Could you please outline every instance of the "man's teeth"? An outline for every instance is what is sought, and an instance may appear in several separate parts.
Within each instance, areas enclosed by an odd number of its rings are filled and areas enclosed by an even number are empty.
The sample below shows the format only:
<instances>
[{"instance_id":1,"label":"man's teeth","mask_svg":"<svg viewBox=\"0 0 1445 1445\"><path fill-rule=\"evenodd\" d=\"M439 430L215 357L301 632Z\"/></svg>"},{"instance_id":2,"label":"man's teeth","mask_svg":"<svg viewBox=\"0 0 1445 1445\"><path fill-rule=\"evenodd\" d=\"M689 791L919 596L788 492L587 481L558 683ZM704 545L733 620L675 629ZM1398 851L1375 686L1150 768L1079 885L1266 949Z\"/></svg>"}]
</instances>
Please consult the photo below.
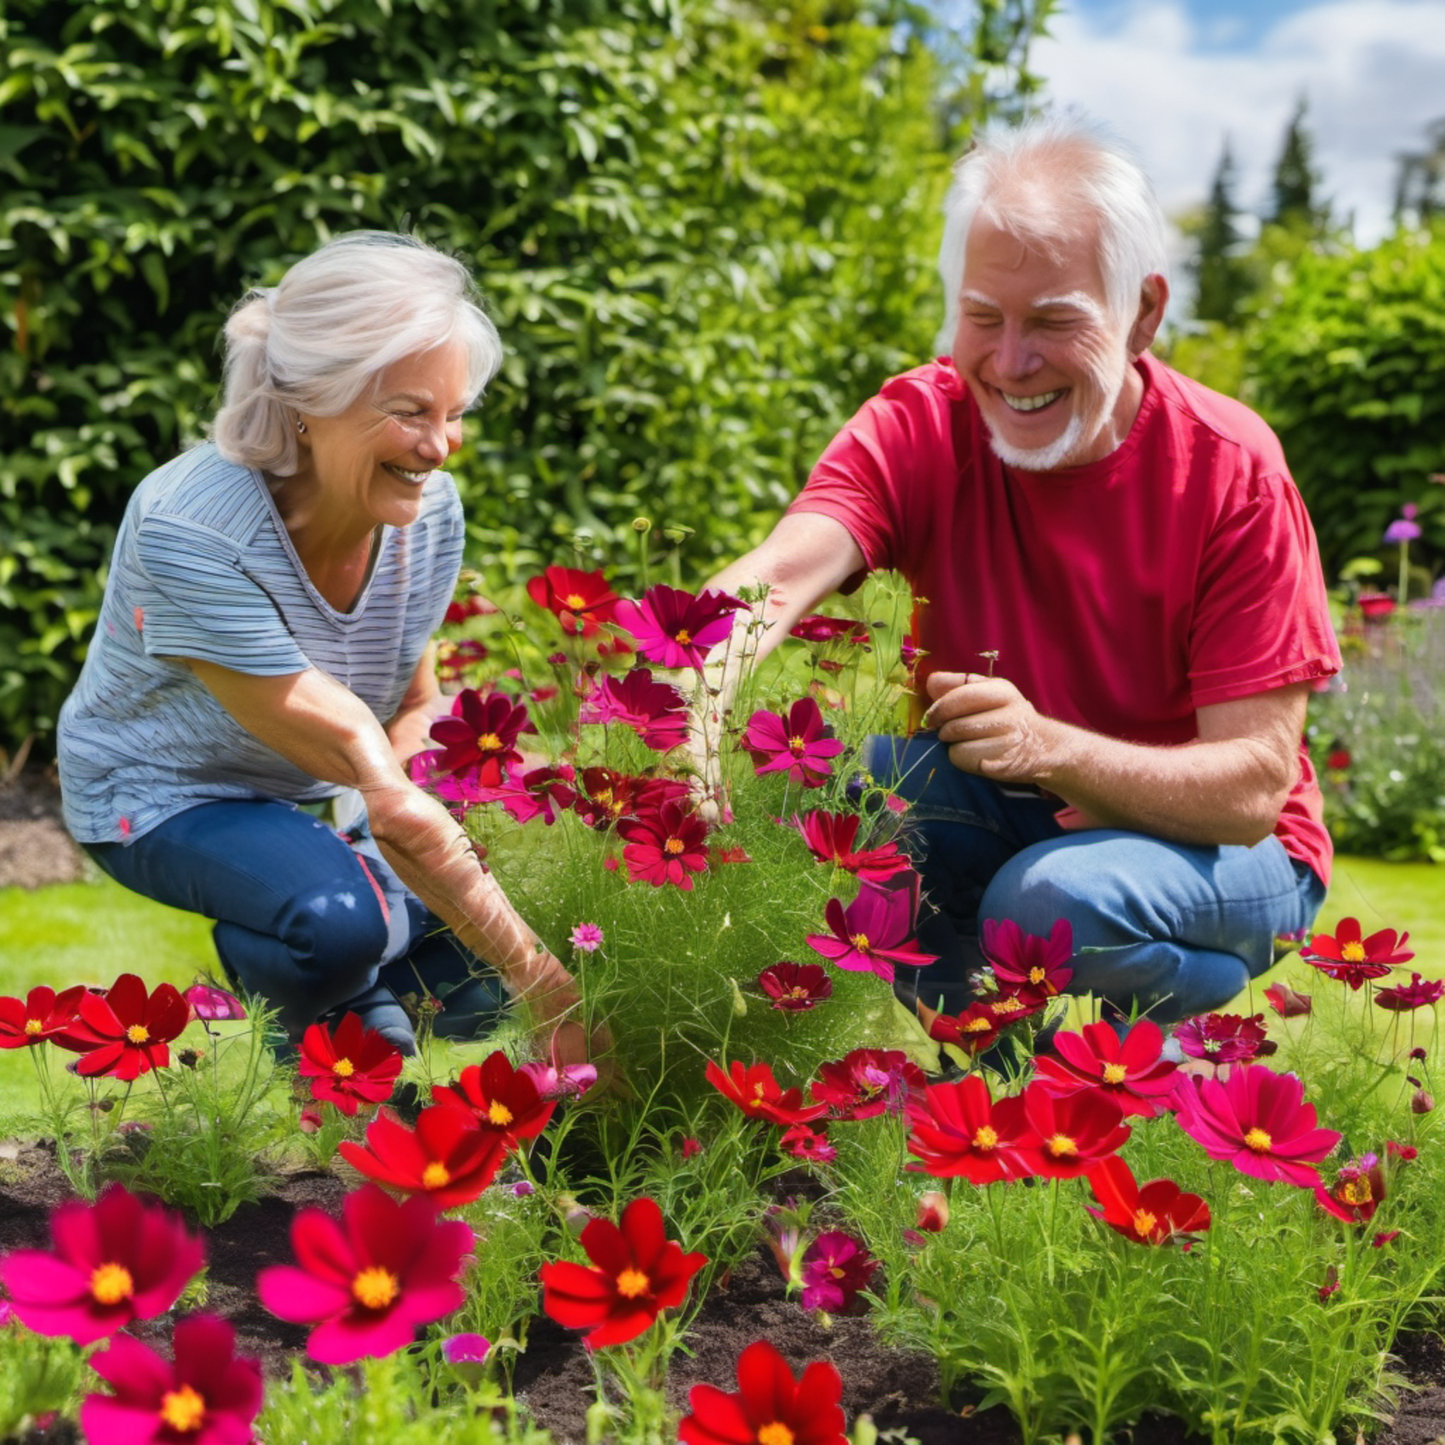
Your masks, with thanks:
<instances>
[{"instance_id":1,"label":"man's teeth","mask_svg":"<svg viewBox=\"0 0 1445 1445\"><path fill-rule=\"evenodd\" d=\"M1063 394L1062 389L1030 397L1018 396L1012 396L1006 393L1000 393L1008 406L1015 411L1024 412L1031 412L1043 408Z\"/></svg>"}]
</instances>

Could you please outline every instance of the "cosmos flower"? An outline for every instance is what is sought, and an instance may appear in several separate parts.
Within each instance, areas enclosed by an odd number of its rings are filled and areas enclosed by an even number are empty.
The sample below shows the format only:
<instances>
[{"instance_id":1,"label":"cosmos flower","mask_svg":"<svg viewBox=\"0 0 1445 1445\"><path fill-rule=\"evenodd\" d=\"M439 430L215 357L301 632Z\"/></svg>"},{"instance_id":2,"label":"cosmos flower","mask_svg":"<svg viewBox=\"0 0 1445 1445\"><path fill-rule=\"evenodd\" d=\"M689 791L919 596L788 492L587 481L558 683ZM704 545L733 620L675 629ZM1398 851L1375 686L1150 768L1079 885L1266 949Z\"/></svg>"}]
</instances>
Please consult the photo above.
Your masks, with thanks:
<instances>
[{"instance_id":1,"label":"cosmos flower","mask_svg":"<svg viewBox=\"0 0 1445 1445\"><path fill-rule=\"evenodd\" d=\"M1424 981L1419 973L1412 973L1411 984L1375 990L1373 1002L1379 1007L1394 1012L1409 1012L1422 1007L1436 1005L1445 993L1445 980Z\"/></svg>"},{"instance_id":2,"label":"cosmos flower","mask_svg":"<svg viewBox=\"0 0 1445 1445\"><path fill-rule=\"evenodd\" d=\"M756 776L783 771L789 780L805 787L820 787L832 774L831 760L844 750L844 744L832 736L830 728L824 723L817 701L810 696L794 701L785 716L761 708L752 714L739 744L753 758Z\"/></svg>"},{"instance_id":3,"label":"cosmos flower","mask_svg":"<svg viewBox=\"0 0 1445 1445\"><path fill-rule=\"evenodd\" d=\"M573 947L582 952L591 953L596 952L604 943L604 932L600 926L585 921L576 925L569 936L569 940Z\"/></svg>"},{"instance_id":4,"label":"cosmos flower","mask_svg":"<svg viewBox=\"0 0 1445 1445\"><path fill-rule=\"evenodd\" d=\"M863 884L853 902L845 907L837 897L829 900L825 910L825 921L831 933L807 935L809 946L838 967L850 971L871 971L886 983L893 983L895 966L925 966L936 961L936 956L920 953L914 946L913 933L919 894L919 876L911 870L897 875L885 885Z\"/></svg>"},{"instance_id":5,"label":"cosmos flower","mask_svg":"<svg viewBox=\"0 0 1445 1445\"><path fill-rule=\"evenodd\" d=\"M1348 917L1341 920L1334 935L1315 933L1301 951L1302 959L1328 976L1346 984L1356 992L1367 980L1386 976L1394 965L1410 961L1415 954L1405 949L1409 933L1396 934L1393 929L1384 929L1364 938L1358 920Z\"/></svg>"},{"instance_id":6,"label":"cosmos flower","mask_svg":"<svg viewBox=\"0 0 1445 1445\"><path fill-rule=\"evenodd\" d=\"M836 1159L838 1150L829 1142L825 1130L816 1130L805 1124L799 1124L785 1130L779 1139L779 1149L795 1158L816 1163L830 1163Z\"/></svg>"},{"instance_id":7,"label":"cosmos flower","mask_svg":"<svg viewBox=\"0 0 1445 1445\"><path fill-rule=\"evenodd\" d=\"M574 636L591 637L599 631L602 623L613 620L619 600L607 584L601 571L585 571L557 566L548 566L542 575L527 580L526 589L531 600L556 616L564 632Z\"/></svg>"},{"instance_id":8,"label":"cosmos flower","mask_svg":"<svg viewBox=\"0 0 1445 1445\"><path fill-rule=\"evenodd\" d=\"M866 625L853 619L832 617L819 614L813 614L800 618L790 630L789 635L809 643L822 644L844 639L851 643L860 644L867 641L869 634Z\"/></svg>"},{"instance_id":9,"label":"cosmos flower","mask_svg":"<svg viewBox=\"0 0 1445 1445\"><path fill-rule=\"evenodd\" d=\"M615 607L615 621L633 635L640 652L665 668L702 668L708 651L731 633L734 615L746 605L739 599L721 591L705 590L698 596L660 583L648 589L640 601L621 600Z\"/></svg>"},{"instance_id":10,"label":"cosmos flower","mask_svg":"<svg viewBox=\"0 0 1445 1445\"><path fill-rule=\"evenodd\" d=\"M688 784L680 780L622 774L599 766L583 769L579 780L581 784L573 806L579 817L591 827L603 832L621 819L659 811L664 802L685 801L689 796Z\"/></svg>"},{"instance_id":11,"label":"cosmos flower","mask_svg":"<svg viewBox=\"0 0 1445 1445\"><path fill-rule=\"evenodd\" d=\"M801 1302L804 1309L841 1312L852 1306L861 1290L865 1289L877 1267L877 1262L860 1242L845 1231L833 1230L819 1235L808 1247L803 1256L801 1270L803 1286Z\"/></svg>"},{"instance_id":12,"label":"cosmos flower","mask_svg":"<svg viewBox=\"0 0 1445 1445\"><path fill-rule=\"evenodd\" d=\"M364 1145L349 1140L339 1143L338 1153L360 1173L396 1191L410 1195L426 1195L438 1211L473 1202L491 1183L505 1158L507 1147L505 1132L481 1128L469 1110L449 1104L422 1108L412 1129L383 1110L367 1128Z\"/></svg>"},{"instance_id":13,"label":"cosmos flower","mask_svg":"<svg viewBox=\"0 0 1445 1445\"><path fill-rule=\"evenodd\" d=\"M505 765L522 761L522 755L515 745L521 733L536 733L525 706L498 691L485 696L473 689L465 689L455 698L451 716L438 719L431 726L430 737L441 745L441 756L434 761L437 768L455 774L475 767L478 781L482 786L495 787L502 783Z\"/></svg>"},{"instance_id":14,"label":"cosmos flower","mask_svg":"<svg viewBox=\"0 0 1445 1445\"><path fill-rule=\"evenodd\" d=\"M690 1413L678 1424L679 1445L847 1445L844 1414L841 1407L842 1379L836 1367L825 1361L810 1363L796 1380L784 1359L772 1345L760 1339L743 1350L737 1362L738 1391L730 1394L706 1383L693 1386L689 1396Z\"/></svg>"},{"instance_id":15,"label":"cosmos flower","mask_svg":"<svg viewBox=\"0 0 1445 1445\"><path fill-rule=\"evenodd\" d=\"M464 1066L454 1086L433 1085L432 1098L439 1105L454 1107L468 1113L483 1131L494 1131L503 1137L507 1150L515 1149L521 1140L538 1136L550 1121L556 1106L555 1102L542 1099L535 1081L524 1068L515 1070L503 1051L495 1050L482 1063Z\"/></svg>"},{"instance_id":16,"label":"cosmos flower","mask_svg":"<svg viewBox=\"0 0 1445 1445\"><path fill-rule=\"evenodd\" d=\"M1312 1007L1311 995L1298 992L1285 983L1277 983L1264 989L1264 995L1273 1010L1282 1018L1300 1017L1310 1014Z\"/></svg>"},{"instance_id":17,"label":"cosmos flower","mask_svg":"<svg viewBox=\"0 0 1445 1445\"><path fill-rule=\"evenodd\" d=\"M1060 994L1072 979L1072 970L1067 966L1073 956L1071 924L1065 919L1058 919L1047 939L1026 933L1012 919L998 920L985 919L982 924L982 950L992 969L1000 991L1042 1001Z\"/></svg>"},{"instance_id":18,"label":"cosmos flower","mask_svg":"<svg viewBox=\"0 0 1445 1445\"><path fill-rule=\"evenodd\" d=\"M190 1022L190 1008L173 984L161 983L150 993L137 974L123 973L103 996L83 990L77 1001L77 1016L51 1038L61 1048L82 1054L75 1067L83 1077L105 1075L128 1082L156 1068L169 1065L169 1045Z\"/></svg>"},{"instance_id":19,"label":"cosmos flower","mask_svg":"<svg viewBox=\"0 0 1445 1445\"><path fill-rule=\"evenodd\" d=\"M975 1056L991 1047L1007 1024L999 1018L991 1003L976 1000L956 1015L938 1013L928 1023L928 1035L936 1041L953 1045Z\"/></svg>"},{"instance_id":20,"label":"cosmos flower","mask_svg":"<svg viewBox=\"0 0 1445 1445\"><path fill-rule=\"evenodd\" d=\"M1037 1080L1026 1087L1021 1097L1024 1115L1031 1135L1018 1144L1020 1156L1028 1162L1032 1172L1048 1178L1072 1178L1087 1173L1094 1163L1122 1147L1132 1133L1119 1103L1099 1089L1059 1096L1053 1094Z\"/></svg>"},{"instance_id":21,"label":"cosmos flower","mask_svg":"<svg viewBox=\"0 0 1445 1445\"><path fill-rule=\"evenodd\" d=\"M802 1092L799 1088L781 1089L768 1064L762 1063L746 1067L741 1061L730 1062L726 1075L714 1061L708 1061L705 1072L707 1080L746 1115L784 1126L808 1123L827 1113L827 1104L802 1104Z\"/></svg>"},{"instance_id":22,"label":"cosmos flower","mask_svg":"<svg viewBox=\"0 0 1445 1445\"><path fill-rule=\"evenodd\" d=\"M857 1047L839 1060L824 1063L819 1066L819 1078L810 1086L814 1099L827 1104L841 1120L859 1120L885 1113L901 1114L909 1098L926 1086L923 1072L900 1051Z\"/></svg>"},{"instance_id":23,"label":"cosmos flower","mask_svg":"<svg viewBox=\"0 0 1445 1445\"><path fill-rule=\"evenodd\" d=\"M1375 1154L1367 1154L1339 1168L1334 1184L1314 1184L1315 1197L1322 1208L1346 1223L1363 1224L1370 1221L1386 1195L1384 1171Z\"/></svg>"},{"instance_id":24,"label":"cosmos flower","mask_svg":"<svg viewBox=\"0 0 1445 1445\"><path fill-rule=\"evenodd\" d=\"M1041 1055L1035 1061L1035 1076L1040 1087L1059 1096L1097 1089L1117 1103L1126 1116L1153 1117L1171 1109L1178 1076L1177 1065L1162 1057L1164 1038L1161 1029L1149 1019L1140 1019L1120 1038L1110 1023L1102 1021L1083 1026L1082 1033L1058 1032L1052 1046L1058 1058Z\"/></svg>"},{"instance_id":25,"label":"cosmos flower","mask_svg":"<svg viewBox=\"0 0 1445 1445\"><path fill-rule=\"evenodd\" d=\"M853 873L863 880L880 882L910 868L910 859L900 851L897 843L891 841L877 848L854 852L854 845L862 819L857 813L836 814L815 809L801 817L794 815L791 823L799 831L818 862L829 863Z\"/></svg>"},{"instance_id":26,"label":"cosmos flower","mask_svg":"<svg viewBox=\"0 0 1445 1445\"><path fill-rule=\"evenodd\" d=\"M40 1044L66 1028L73 1022L84 987L78 984L59 993L47 985L39 985L29 990L25 999L6 996L0 997L0 1049L16 1049Z\"/></svg>"},{"instance_id":27,"label":"cosmos flower","mask_svg":"<svg viewBox=\"0 0 1445 1445\"><path fill-rule=\"evenodd\" d=\"M301 1039L297 1073L309 1080L312 1098L319 1102L332 1102L343 1115L355 1117L362 1104L381 1104L391 1097L404 1062L400 1051L380 1033L366 1028L357 1014L348 1011L333 1031L324 1021L310 1025Z\"/></svg>"},{"instance_id":28,"label":"cosmos flower","mask_svg":"<svg viewBox=\"0 0 1445 1445\"><path fill-rule=\"evenodd\" d=\"M181 995L189 1005L191 1018L208 1022L219 1021L237 1021L246 1019L247 1013L240 999L227 990L208 983L196 983L184 990Z\"/></svg>"},{"instance_id":29,"label":"cosmos flower","mask_svg":"<svg viewBox=\"0 0 1445 1445\"><path fill-rule=\"evenodd\" d=\"M911 1128L906 1148L922 1162L906 1166L939 1177L964 1177L977 1186L1023 1177L1033 1172L1022 1151L1030 1136L1020 1097L991 1100L987 1084L975 1073L959 1080L926 1086L922 1097L911 1099L906 1109Z\"/></svg>"},{"instance_id":30,"label":"cosmos flower","mask_svg":"<svg viewBox=\"0 0 1445 1445\"><path fill-rule=\"evenodd\" d=\"M771 999L773 1008L792 1012L809 1010L832 996L833 984L822 966L817 964L799 964L786 959L761 970L757 980L759 987Z\"/></svg>"},{"instance_id":31,"label":"cosmos flower","mask_svg":"<svg viewBox=\"0 0 1445 1445\"><path fill-rule=\"evenodd\" d=\"M646 882L656 887L670 884L684 891L693 889L693 874L707 871L707 824L680 801L669 800L654 811L623 819L617 825L617 831L628 842L622 852L632 881Z\"/></svg>"},{"instance_id":32,"label":"cosmos flower","mask_svg":"<svg viewBox=\"0 0 1445 1445\"><path fill-rule=\"evenodd\" d=\"M638 668L618 678L603 677L581 705L579 721L584 724L620 724L633 730L650 749L666 752L686 742L689 723L686 698L678 688L666 682L654 681L650 669Z\"/></svg>"},{"instance_id":33,"label":"cosmos flower","mask_svg":"<svg viewBox=\"0 0 1445 1445\"><path fill-rule=\"evenodd\" d=\"M1087 1173L1088 1182L1101 1207L1086 1211L1126 1238L1138 1244L1156 1246L1191 1238L1208 1230L1212 1221L1209 1207L1199 1196L1183 1192L1172 1179L1156 1179L1139 1186L1127 1164L1115 1154L1098 1162Z\"/></svg>"},{"instance_id":34,"label":"cosmos flower","mask_svg":"<svg viewBox=\"0 0 1445 1445\"><path fill-rule=\"evenodd\" d=\"M1273 1052L1275 1047L1267 1041L1262 1013L1247 1017L1233 1014L1211 1013L1184 1020L1175 1027L1174 1036L1182 1052L1189 1056L1217 1064L1247 1062Z\"/></svg>"}]
</instances>

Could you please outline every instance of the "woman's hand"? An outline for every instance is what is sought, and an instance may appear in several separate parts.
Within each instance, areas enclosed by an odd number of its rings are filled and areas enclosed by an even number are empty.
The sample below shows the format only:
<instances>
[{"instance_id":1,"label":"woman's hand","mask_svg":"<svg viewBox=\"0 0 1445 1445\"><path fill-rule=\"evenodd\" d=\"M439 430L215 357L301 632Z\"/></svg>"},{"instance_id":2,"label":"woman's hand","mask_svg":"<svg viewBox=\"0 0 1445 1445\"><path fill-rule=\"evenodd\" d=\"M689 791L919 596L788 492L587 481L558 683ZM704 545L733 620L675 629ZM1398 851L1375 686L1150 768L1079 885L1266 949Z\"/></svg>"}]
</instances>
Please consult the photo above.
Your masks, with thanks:
<instances>
[{"instance_id":1,"label":"woman's hand","mask_svg":"<svg viewBox=\"0 0 1445 1445\"><path fill-rule=\"evenodd\" d=\"M535 967L529 967L526 981L514 975L509 983L517 985L515 996L529 1017L535 1042L546 1050L557 1066L594 1062L611 1049L612 1039L606 1025L599 1025L589 1034L581 1019L582 1001L574 978L552 954L538 952Z\"/></svg>"}]
</instances>

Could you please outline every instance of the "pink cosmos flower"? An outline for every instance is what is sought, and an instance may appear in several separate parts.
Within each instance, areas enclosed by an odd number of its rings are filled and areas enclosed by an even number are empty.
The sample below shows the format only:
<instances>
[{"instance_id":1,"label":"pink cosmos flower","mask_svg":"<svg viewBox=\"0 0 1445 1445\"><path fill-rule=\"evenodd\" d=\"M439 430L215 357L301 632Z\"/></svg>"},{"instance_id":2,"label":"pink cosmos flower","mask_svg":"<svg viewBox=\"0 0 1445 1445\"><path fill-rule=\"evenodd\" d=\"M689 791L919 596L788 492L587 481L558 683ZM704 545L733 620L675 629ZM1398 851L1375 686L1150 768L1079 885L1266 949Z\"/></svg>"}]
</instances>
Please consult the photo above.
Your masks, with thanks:
<instances>
[{"instance_id":1,"label":"pink cosmos flower","mask_svg":"<svg viewBox=\"0 0 1445 1445\"><path fill-rule=\"evenodd\" d=\"M909 858L900 852L897 843L891 841L875 849L854 851L854 845L862 819L858 814L836 814L814 809L800 818L795 814L791 822L799 831L818 862L834 864L868 881L882 881L911 867Z\"/></svg>"},{"instance_id":2,"label":"pink cosmos flower","mask_svg":"<svg viewBox=\"0 0 1445 1445\"><path fill-rule=\"evenodd\" d=\"M779 1140L779 1147L786 1153L798 1159L816 1163L829 1163L837 1158L837 1150L829 1141L824 1130L815 1130L804 1123L785 1130Z\"/></svg>"},{"instance_id":3,"label":"pink cosmos flower","mask_svg":"<svg viewBox=\"0 0 1445 1445\"><path fill-rule=\"evenodd\" d=\"M1150 1019L1137 1020L1121 1041L1111 1024L1103 1021L1085 1025L1081 1033L1059 1032L1052 1041L1057 1058L1041 1055L1035 1061L1036 1080L1041 1088L1059 1096L1097 1089L1115 1101L1126 1116L1154 1117L1171 1109L1178 1076L1177 1064L1162 1058L1164 1034Z\"/></svg>"},{"instance_id":4,"label":"pink cosmos flower","mask_svg":"<svg viewBox=\"0 0 1445 1445\"><path fill-rule=\"evenodd\" d=\"M671 684L653 680L650 669L638 668L618 678L604 677L581 705L579 721L584 724L618 723L633 730L650 749L666 752L686 742L688 727L687 701L681 691Z\"/></svg>"},{"instance_id":5,"label":"pink cosmos flower","mask_svg":"<svg viewBox=\"0 0 1445 1445\"><path fill-rule=\"evenodd\" d=\"M461 1333L448 1336L442 1341L442 1354L447 1363L453 1365L479 1365L485 1362L491 1350L491 1343L486 1337L476 1333Z\"/></svg>"},{"instance_id":6,"label":"pink cosmos flower","mask_svg":"<svg viewBox=\"0 0 1445 1445\"><path fill-rule=\"evenodd\" d=\"M225 989L206 983L196 983L183 991L182 996L189 1006L191 1018L207 1021L243 1021L248 1015L240 999Z\"/></svg>"},{"instance_id":7,"label":"pink cosmos flower","mask_svg":"<svg viewBox=\"0 0 1445 1445\"><path fill-rule=\"evenodd\" d=\"M517 763L508 763L494 787L480 782L480 768L475 768L449 778L443 773L441 783L429 783L430 790L444 800L459 798L468 803L497 803L520 825L541 816L545 826L553 826L562 812L573 806L576 795L572 785L576 774L570 765L546 766L525 770Z\"/></svg>"},{"instance_id":8,"label":"pink cosmos flower","mask_svg":"<svg viewBox=\"0 0 1445 1445\"><path fill-rule=\"evenodd\" d=\"M845 907L838 898L829 899L824 917L831 934L807 935L809 946L840 968L851 971L871 971L886 983L893 983L895 966L924 966L935 962L937 957L918 952L912 939L919 895L919 876L911 870L882 885L864 883L854 901Z\"/></svg>"},{"instance_id":9,"label":"pink cosmos flower","mask_svg":"<svg viewBox=\"0 0 1445 1445\"><path fill-rule=\"evenodd\" d=\"M589 1063L575 1064L562 1064L556 1059L555 1046L550 1062L530 1061L521 1065L519 1072L526 1073L536 1086L541 1099L579 1098L596 1082L598 1075L597 1067Z\"/></svg>"},{"instance_id":10,"label":"pink cosmos flower","mask_svg":"<svg viewBox=\"0 0 1445 1445\"><path fill-rule=\"evenodd\" d=\"M1338 1132L1317 1127L1315 1107L1304 1102L1302 1082L1292 1074L1277 1074L1262 1064L1231 1072L1228 1079L1198 1079L1178 1090L1178 1121L1182 1129L1199 1143L1210 1157L1231 1164L1245 1174L1268 1181L1282 1180L1303 1187L1314 1187L1319 1175L1308 1165L1316 1164L1334 1149L1342 1137Z\"/></svg>"},{"instance_id":11,"label":"pink cosmos flower","mask_svg":"<svg viewBox=\"0 0 1445 1445\"><path fill-rule=\"evenodd\" d=\"M604 943L604 933L600 926L585 921L575 926L568 938L573 947L582 952L591 953L596 952Z\"/></svg>"},{"instance_id":12,"label":"pink cosmos flower","mask_svg":"<svg viewBox=\"0 0 1445 1445\"><path fill-rule=\"evenodd\" d=\"M862 1244L846 1232L836 1230L822 1233L810 1244L804 1254L802 1264L803 1291L801 1301L804 1309L840 1312L849 1308L869 1282L878 1265Z\"/></svg>"},{"instance_id":13,"label":"pink cosmos flower","mask_svg":"<svg viewBox=\"0 0 1445 1445\"><path fill-rule=\"evenodd\" d=\"M199 1314L177 1322L174 1331L174 1360L167 1360L136 1340L120 1335L107 1349L91 1357L89 1364L114 1393L88 1395L81 1406L80 1423L87 1441L123 1443L137 1445L251 1445L253 1422L262 1405L263 1387L259 1361L234 1355L235 1331L231 1323L210 1314Z\"/></svg>"},{"instance_id":14,"label":"pink cosmos flower","mask_svg":"<svg viewBox=\"0 0 1445 1445\"><path fill-rule=\"evenodd\" d=\"M667 801L654 812L620 820L617 832L628 841L622 852L631 880L650 883L654 888L670 884L686 892L693 888L692 874L707 871L706 839L708 832L707 824L677 801Z\"/></svg>"},{"instance_id":15,"label":"pink cosmos flower","mask_svg":"<svg viewBox=\"0 0 1445 1445\"><path fill-rule=\"evenodd\" d=\"M432 724L430 736L443 746L434 766L453 773L476 767L480 785L494 787L501 783L505 764L522 761L522 756L515 745L520 733L536 733L524 705L515 703L504 693L494 693L485 697L474 689L464 689L455 699L451 716L439 719Z\"/></svg>"},{"instance_id":16,"label":"pink cosmos flower","mask_svg":"<svg viewBox=\"0 0 1445 1445\"><path fill-rule=\"evenodd\" d=\"M783 960L762 970L757 980L759 986L772 1000L772 1008L795 1012L810 1010L819 1003L831 997L833 990L832 982L821 965L797 963Z\"/></svg>"},{"instance_id":17,"label":"pink cosmos flower","mask_svg":"<svg viewBox=\"0 0 1445 1445\"><path fill-rule=\"evenodd\" d=\"M785 772L789 780L806 787L820 787L832 774L831 759L843 751L844 743L832 737L815 699L807 696L794 702L785 716L762 709L753 712L739 744L753 759L757 776L775 772Z\"/></svg>"},{"instance_id":18,"label":"pink cosmos flower","mask_svg":"<svg viewBox=\"0 0 1445 1445\"><path fill-rule=\"evenodd\" d=\"M1420 973L1412 973L1411 984L1379 989L1375 993L1373 1001L1378 1007L1395 1012L1408 1012L1423 1007L1436 1005L1445 993L1445 980L1423 981Z\"/></svg>"},{"instance_id":19,"label":"pink cosmos flower","mask_svg":"<svg viewBox=\"0 0 1445 1445\"><path fill-rule=\"evenodd\" d=\"M622 600L615 607L615 621L633 635L641 652L665 668L689 667L700 671L709 650L730 635L734 614L746 606L741 600L722 591L704 590L699 596L661 584L648 589L640 601Z\"/></svg>"},{"instance_id":20,"label":"pink cosmos flower","mask_svg":"<svg viewBox=\"0 0 1445 1445\"><path fill-rule=\"evenodd\" d=\"M888 1112L901 1115L908 1100L927 1085L921 1070L902 1051L859 1048L851 1051L841 1059L820 1064L818 1079L810 1086L814 1099L829 1105L841 1120L860 1120Z\"/></svg>"},{"instance_id":21,"label":"pink cosmos flower","mask_svg":"<svg viewBox=\"0 0 1445 1445\"><path fill-rule=\"evenodd\" d=\"M1175 1027L1174 1036L1183 1052L1191 1057L1205 1060L1214 1064L1246 1062L1274 1052L1274 1046L1268 1043L1262 1013L1247 1017L1233 1014L1211 1013L1184 1020Z\"/></svg>"},{"instance_id":22,"label":"pink cosmos flower","mask_svg":"<svg viewBox=\"0 0 1445 1445\"><path fill-rule=\"evenodd\" d=\"M291 1224L291 1242L297 1265L270 1265L257 1276L257 1292L265 1308L283 1320L312 1325L306 1352L319 1363L343 1366L365 1357L387 1356L411 1343L418 1327L440 1319L464 1302L465 1292L456 1279L474 1247L474 1231L465 1223L439 1220L432 1200L417 1195L398 1203L370 1183L345 1196L340 1222L318 1209L301 1209Z\"/></svg>"},{"instance_id":23,"label":"pink cosmos flower","mask_svg":"<svg viewBox=\"0 0 1445 1445\"><path fill-rule=\"evenodd\" d=\"M1285 983L1278 983L1264 989L1264 995L1273 1010L1283 1019L1309 1015L1312 1009L1311 995L1298 992Z\"/></svg>"},{"instance_id":24,"label":"pink cosmos flower","mask_svg":"<svg viewBox=\"0 0 1445 1445\"><path fill-rule=\"evenodd\" d=\"M1364 938L1358 920L1348 917L1341 920L1334 935L1315 933L1301 951L1301 958L1328 976L1346 984L1356 992L1367 980L1386 976L1393 966L1410 961L1415 954L1405 949L1409 933L1396 934L1393 929L1384 929Z\"/></svg>"},{"instance_id":25,"label":"pink cosmos flower","mask_svg":"<svg viewBox=\"0 0 1445 1445\"><path fill-rule=\"evenodd\" d=\"M998 920L985 919L982 925L982 950L990 964L1001 992L1029 996L1044 1001L1061 993L1072 979L1073 971L1067 966L1073 955L1071 926L1066 919L1058 919L1047 939L1025 933L1012 919Z\"/></svg>"},{"instance_id":26,"label":"pink cosmos flower","mask_svg":"<svg viewBox=\"0 0 1445 1445\"><path fill-rule=\"evenodd\" d=\"M552 612L558 619L564 632L574 636L591 637L600 630L600 625L613 619L619 600L611 590L601 571L585 571L557 566L548 566L542 575L528 580L526 590L532 601Z\"/></svg>"},{"instance_id":27,"label":"pink cosmos flower","mask_svg":"<svg viewBox=\"0 0 1445 1445\"><path fill-rule=\"evenodd\" d=\"M0 1258L0 1280L20 1321L37 1334L68 1336L84 1346L113 1333L135 1319L150 1319L169 1310L205 1261L201 1240L190 1234L177 1214L143 1202L118 1184L109 1184L93 1204L73 1200L60 1205L50 1217L53 1251L16 1250Z\"/></svg>"}]
</instances>

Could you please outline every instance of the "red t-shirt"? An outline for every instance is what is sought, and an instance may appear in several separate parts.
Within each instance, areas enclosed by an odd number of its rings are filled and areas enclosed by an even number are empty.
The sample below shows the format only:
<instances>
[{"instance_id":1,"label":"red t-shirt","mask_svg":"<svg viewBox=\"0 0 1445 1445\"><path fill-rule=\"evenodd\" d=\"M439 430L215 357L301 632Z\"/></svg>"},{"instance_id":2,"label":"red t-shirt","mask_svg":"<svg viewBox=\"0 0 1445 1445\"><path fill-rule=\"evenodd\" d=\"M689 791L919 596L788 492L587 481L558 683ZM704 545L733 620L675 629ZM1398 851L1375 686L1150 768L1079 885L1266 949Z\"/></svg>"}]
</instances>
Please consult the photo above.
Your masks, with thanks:
<instances>
[{"instance_id":1,"label":"red t-shirt","mask_svg":"<svg viewBox=\"0 0 1445 1445\"><path fill-rule=\"evenodd\" d=\"M1146 387L1141 409L1123 445L1099 462L1047 473L1009 468L992 453L976 403L950 362L941 359L888 381L830 443L790 511L829 515L848 529L872 569L895 569L906 578L915 596L914 637L928 655L919 668L919 687L931 670L981 670L980 653L997 650L996 673L1011 680L1042 713L1124 741L1177 746L1197 738L1196 708L1332 675L1340 666L1313 530L1274 434L1245 406L1198 386L1146 354L1137 363ZM1300 773L1275 830L1286 850L1328 882L1332 852L1316 779L1302 743Z\"/></svg>"}]
</instances>

